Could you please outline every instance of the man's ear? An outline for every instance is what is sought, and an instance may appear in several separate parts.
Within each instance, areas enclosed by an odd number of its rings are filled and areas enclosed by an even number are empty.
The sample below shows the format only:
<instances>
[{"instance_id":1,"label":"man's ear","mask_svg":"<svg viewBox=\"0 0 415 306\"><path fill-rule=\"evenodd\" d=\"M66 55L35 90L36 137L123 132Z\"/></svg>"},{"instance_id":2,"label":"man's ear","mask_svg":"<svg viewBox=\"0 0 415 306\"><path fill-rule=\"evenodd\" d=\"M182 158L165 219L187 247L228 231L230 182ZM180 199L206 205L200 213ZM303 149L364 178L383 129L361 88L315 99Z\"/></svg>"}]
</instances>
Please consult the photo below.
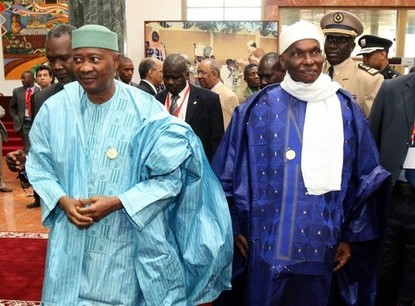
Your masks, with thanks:
<instances>
[{"instance_id":1,"label":"man's ear","mask_svg":"<svg viewBox=\"0 0 415 306\"><path fill-rule=\"evenodd\" d=\"M355 48L356 44L353 40L350 45L350 53L351 51L352 53Z\"/></svg>"},{"instance_id":2,"label":"man's ear","mask_svg":"<svg viewBox=\"0 0 415 306\"><path fill-rule=\"evenodd\" d=\"M120 54L118 53L114 53L113 55L114 65L114 69L117 71L119 67L120 58Z\"/></svg>"},{"instance_id":3,"label":"man's ear","mask_svg":"<svg viewBox=\"0 0 415 306\"><path fill-rule=\"evenodd\" d=\"M150 68L147 73L147 77L153 78L154 74L154 70L155 72L156 70L152 68Z\"/></svg>"},{"instance_id":4,"label":"man's ear","mask_svg":"<svg viewBox=\"0 0 415 306\"><path fill-rule=\"evenodd\" d=\"M283 71L286 71L285 57L282 53L280 56L279 54L279 61L281 68L282 66Z\"/></svg>"}]
</instances>

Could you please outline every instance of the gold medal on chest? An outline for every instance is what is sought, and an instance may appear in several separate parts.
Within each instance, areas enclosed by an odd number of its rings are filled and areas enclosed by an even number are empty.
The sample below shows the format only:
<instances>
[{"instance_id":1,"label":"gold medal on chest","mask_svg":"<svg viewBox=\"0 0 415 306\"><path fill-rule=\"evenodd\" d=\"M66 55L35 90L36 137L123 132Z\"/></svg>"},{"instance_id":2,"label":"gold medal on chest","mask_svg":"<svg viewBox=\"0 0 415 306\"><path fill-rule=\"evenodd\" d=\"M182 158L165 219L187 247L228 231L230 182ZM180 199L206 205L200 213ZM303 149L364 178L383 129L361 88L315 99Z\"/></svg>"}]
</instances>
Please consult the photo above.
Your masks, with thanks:
<instances>
[{"instance_id":1,"label":"gold medal on chest","mask_svg":"<svg viewBox=\"0 0 415 306\"><path fill-rule=\"evenodd\" d=\"M288 160L292 160L294 159L296 155L295 151L291 149L287 149L285 153L285 155L287 159Z\"/></svg>"},{"instance_id":2,"label":"gold medal on chest","mask_svg":"<svg viewBox=\"0 0 415 306\"><path fill-rule=\"evenodd\" d=\"M115 150L117 149L111 148L109 149L108 149L107 153L107 157L111 159L115 159L118 155L117 151Z\"/></svg>"}]
</instances>

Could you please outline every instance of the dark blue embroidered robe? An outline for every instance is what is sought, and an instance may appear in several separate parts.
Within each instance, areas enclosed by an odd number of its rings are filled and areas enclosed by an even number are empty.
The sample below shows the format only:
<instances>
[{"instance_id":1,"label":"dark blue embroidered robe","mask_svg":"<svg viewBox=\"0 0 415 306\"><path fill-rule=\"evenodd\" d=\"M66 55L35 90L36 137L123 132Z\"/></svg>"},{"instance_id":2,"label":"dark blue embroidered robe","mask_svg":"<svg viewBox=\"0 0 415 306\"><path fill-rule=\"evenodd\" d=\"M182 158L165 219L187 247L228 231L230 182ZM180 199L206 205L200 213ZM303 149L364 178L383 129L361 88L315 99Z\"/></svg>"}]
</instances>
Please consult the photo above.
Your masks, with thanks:
<instances>
[{"instance_id":1,"label":"dark blue embroidered robe","mask_svg":"<svg viewBox=\"0 0 415 306\"><path fill-rule=\"evenodd\" d=\"M249 242L248 260L244 260L237 250L234 254L234 276L245 274L247 285L243 290L245 304L254 306L279 305L327 305L336 248L339 241L351 242L372 240L379 236L378 209L376 202L371 200L389 175L380 165L377 149L370 132L365 116L349 94L340 89L337 94L341 104L344 130L344 156L341 191L331 192L318 196L308 194L301 174L301 145L307 103L291 96L278 85L271 85L241 105L235 110L231 123L211 164L229 198L234 234L243 234ZM288 158L286 154L290 149L296 153L293 159Z\"/></svg>"}]
</instances>

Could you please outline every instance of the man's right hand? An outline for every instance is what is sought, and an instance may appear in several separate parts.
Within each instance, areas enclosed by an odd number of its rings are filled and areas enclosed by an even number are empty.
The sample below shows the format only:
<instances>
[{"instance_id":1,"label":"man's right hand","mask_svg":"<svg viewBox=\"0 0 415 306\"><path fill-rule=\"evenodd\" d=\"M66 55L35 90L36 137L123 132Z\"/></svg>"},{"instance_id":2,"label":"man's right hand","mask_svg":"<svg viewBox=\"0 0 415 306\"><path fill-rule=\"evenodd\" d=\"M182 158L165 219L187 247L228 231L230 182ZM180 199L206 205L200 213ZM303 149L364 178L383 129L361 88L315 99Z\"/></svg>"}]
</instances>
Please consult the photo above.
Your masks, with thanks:
<instances>
[{"instance_id":1,"label":"man's right hand","mask_svg":"<svg viewBox=\"0 0 415 306\"><path fill-rule=\"evenodd\" d=\"M79 211L79 209L83 208L84 206L80 201L79 199L75 199L67 196L62 196L59 200L58 204L63 211L65 212L67 217L69 221L78 227L78 228L83 229L90 227L94 222L94 221L91 216L86 216L82 215Z\"/></svg>"},{"instance_id":2,"label":"man's right hand","mask_svg":"<svg viewBox=\"0 0 415 306\"><path fill-rule=\"evenodd\" d=\"M25 169L26 155L24 151L22 150L18 150L10 152L9 152L6 157L6 162L9 169L13 172L17 172L21 171Z\"/></svg>"}]
</instances>

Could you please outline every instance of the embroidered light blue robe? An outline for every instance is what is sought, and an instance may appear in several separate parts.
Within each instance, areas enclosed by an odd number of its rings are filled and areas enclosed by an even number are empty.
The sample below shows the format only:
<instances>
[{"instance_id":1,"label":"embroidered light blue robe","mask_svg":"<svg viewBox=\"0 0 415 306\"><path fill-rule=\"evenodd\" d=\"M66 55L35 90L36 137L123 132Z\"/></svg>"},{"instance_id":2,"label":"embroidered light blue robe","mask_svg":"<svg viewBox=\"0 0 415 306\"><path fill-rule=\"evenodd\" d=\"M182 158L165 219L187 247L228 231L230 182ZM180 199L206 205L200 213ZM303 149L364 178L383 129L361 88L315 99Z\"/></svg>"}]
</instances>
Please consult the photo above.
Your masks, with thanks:
<instances>
[{"instance_id":1,"label":"embroidered light blue robe","mask_svg":"<svg viewBox=\"0 0 415 306\"><path fill-rule=\"evenodd\" d=\"M337 94L341 104L344 130L344 156L341 187L341 191L331 192L318 196L308 194L301 173L301 144L307 103L290 96L278 85L272 85L263 90L236 109L231 122L212 162L212 166L229 198L234 234L242 234L248 239L248 261L237 250L234 260L234 276L246 275L247 284L238 295L245 295L244 303L251 306L300 305L326 306L328 302L335 253L338 242L368 241L379 237L378 208L371 198L389 175L380 165L377 149L367 125L367 121L359 107L345 91L339 90Z\"/></svg>"},{"instance_id":2,"label":"embroidered light blue robe","mask_svg":"<svg viewBox=\"0 0 415 306\"><path fill-rule=\"evenodd\" d=\"M42 298L43 305L155 305L195 305L213 300L222 290L230 288L230 281L233 246L230 216L223 190L208 163L199 140L188 125L169 115L157 100L137 89L116 81L116 92L111 100L101 105L95 105L88 101L85 93L77 82L66 85L61 92L51 97L42 107L34 122L30 133L31 149L26 166L30 181L42 199L42 222L50 228L45 277ZM65 214L56 203L64 195L87 198L92 195L118 196L125 207L114 212L87 229L79 229L69 222ZM107 156L109 149L115 149L117 156L112 159Z\"/></svg>"}]
</instances>

